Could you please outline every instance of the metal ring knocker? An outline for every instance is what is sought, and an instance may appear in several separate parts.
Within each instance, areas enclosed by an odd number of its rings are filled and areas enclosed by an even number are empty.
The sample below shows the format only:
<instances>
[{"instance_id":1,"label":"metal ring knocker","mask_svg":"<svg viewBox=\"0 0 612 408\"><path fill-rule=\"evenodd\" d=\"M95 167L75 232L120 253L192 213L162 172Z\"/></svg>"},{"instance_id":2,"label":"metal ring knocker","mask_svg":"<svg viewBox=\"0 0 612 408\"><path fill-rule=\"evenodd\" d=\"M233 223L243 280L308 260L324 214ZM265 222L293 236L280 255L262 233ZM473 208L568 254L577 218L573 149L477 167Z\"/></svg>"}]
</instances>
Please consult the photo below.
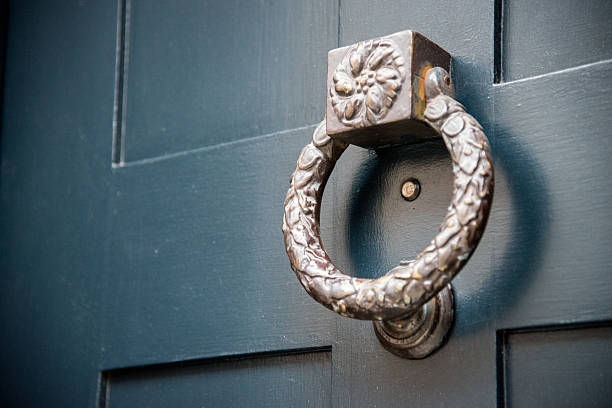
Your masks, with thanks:
<instances>
[{"instance_id":1,"label":"metal ring knocker","mask_svg":"<svg viewBox=\"0 0 612 408\"><path fill-rule=\"evenodd\" d=\"M489 143L479 123L456 101L448 72L441 65L450 65L441 49L417 33L406 31L388 37L366 41L338 50L335 70L329 74L328 118L315 129L312 140L302 151L290 180L290 186L284 205L283 231L286 248L292 267L304 288L315 300L343 316L374 321L375 331L383 346L395 354L409 358L424 358L442 345L453 322L453 299L450 281L465 265L479 242L486 224L492 200L494 177ZM323 247L320 235L319 216L324 187L337 161L353 137L361 146L379 146L397 139L392 130L402 126L410 131L414 122L424 123L444 140L453 162L454 188L452 199L445 218L433 240L414 260L403 262L378 279L365 279L348 276L334 266ZM400 116L389 118L400 103L411 105ZM441 55L442 63L431 66L432 54ZM406 64L401 50L407 48L412 59ZM402 90L409 95L401 102ZM420 44L425 44L430 51L426 52ZM419 60L418 52L427 56Z\"/></svg>"}]
</instances>

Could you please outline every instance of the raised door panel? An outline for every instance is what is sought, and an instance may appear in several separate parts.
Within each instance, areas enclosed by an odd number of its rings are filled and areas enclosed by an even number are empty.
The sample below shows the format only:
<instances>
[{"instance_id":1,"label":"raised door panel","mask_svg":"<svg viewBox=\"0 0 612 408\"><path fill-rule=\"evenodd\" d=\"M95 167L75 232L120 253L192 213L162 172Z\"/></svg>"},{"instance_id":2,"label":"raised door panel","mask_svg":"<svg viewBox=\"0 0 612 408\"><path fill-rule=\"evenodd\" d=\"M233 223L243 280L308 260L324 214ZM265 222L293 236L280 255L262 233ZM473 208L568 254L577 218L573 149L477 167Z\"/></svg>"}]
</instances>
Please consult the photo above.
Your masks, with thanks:
<instances>
[{"instance_id":1,"label":"raised door panel","mask_svg":"<svg viewBox=\"0 0 612 408\"><path fill-rule=\"evenodd\" d=\"M183 407L278 407L295 406L319 408L331 407L331 360L329 348L284 355L255 355L243 358L210 359L180 364L169 364L114 370L104 373L104 382L102 407L113 408L141 406L165 408L170 406Z\"/></svg>"},{"instance_id":2,"label":"raised door panel","mask_svg":"<svg viewBox=\"0 0 612 408\"><path fill-rule=\"evenodd\" d=\"M124 10L120 28L124 35L120 44L117 105L120 110L117 140L122 151L114 159L122 162L140 160L243 139L316 123L325 111L322 102L325 90L325 61L327 50L337 46L338 19L337 2L316 0L286 2L277 0L251 1L190 0L154 2L139 0L120 0Z\"/></svg>"}]
</instances>

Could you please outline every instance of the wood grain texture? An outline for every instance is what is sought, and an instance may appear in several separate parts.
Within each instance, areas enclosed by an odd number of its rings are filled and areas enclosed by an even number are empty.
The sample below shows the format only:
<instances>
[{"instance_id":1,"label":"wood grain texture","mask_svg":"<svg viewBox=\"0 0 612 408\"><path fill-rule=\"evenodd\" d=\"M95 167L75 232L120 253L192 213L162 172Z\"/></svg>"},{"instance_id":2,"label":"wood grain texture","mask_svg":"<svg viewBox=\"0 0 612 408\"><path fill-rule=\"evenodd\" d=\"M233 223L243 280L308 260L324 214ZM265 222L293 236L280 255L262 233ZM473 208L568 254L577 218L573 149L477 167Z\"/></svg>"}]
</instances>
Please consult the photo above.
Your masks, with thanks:
<instances>
[{"instance_id":1,"label":"wood grain texture","mask_svg":"<svg viewBox=\"0 0 612 408\"><path fill-rule=\"evenodd\" d=\"M337 47L337 1L315 0L289 2L280 0L252 1L201 0L161 1L126 0L131 4L131 18L129 30L129 57L126 84L125 158L130 161L154 157L316 123L324 114L324 106L327 50Z\"/></svg>"}]
</instances>

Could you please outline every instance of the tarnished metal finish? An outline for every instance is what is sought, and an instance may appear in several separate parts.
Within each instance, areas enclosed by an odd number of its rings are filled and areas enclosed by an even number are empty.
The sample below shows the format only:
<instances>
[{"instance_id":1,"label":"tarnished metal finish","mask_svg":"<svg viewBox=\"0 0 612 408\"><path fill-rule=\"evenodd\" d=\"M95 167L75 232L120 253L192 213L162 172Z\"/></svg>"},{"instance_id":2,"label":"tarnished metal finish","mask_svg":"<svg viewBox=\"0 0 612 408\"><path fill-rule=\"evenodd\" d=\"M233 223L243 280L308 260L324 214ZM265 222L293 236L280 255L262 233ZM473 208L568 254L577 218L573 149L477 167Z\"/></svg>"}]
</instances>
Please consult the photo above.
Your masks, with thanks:
<instances>
[{"instance_id":1,"label":"tarnished metal finish","mask_svg":"<svg viewBox=\"0 0 612 408\"><path fill-rule=\"evenodd\" d=\"M428 246L413 260L394 268L378 279L365 279L348 276L334 266L324 249L320 238L319 217L323 190L336 161L347 145L328 137L324 121L315 129L312 142L302 150L295 170L290 180L291 185L286 198L284 208L283 230L286 248L292 267L301 283L309 294L320 303L343 316L367 320L397 320L411 315L448 284L466 263L480 240L489 214L493 191L493 169L488 141L477 121L465 111L464 107L450 96L452 89L446 71L440 68L432 68L426 75L426 90L428 101L424 114L426 122L442 136L453 160L454 190L450 207L438 233Z\"/></svg>"},{"instance_id":2,"label":"tarnished metal finish","mask_svg":"<svg viewBox=\"0 0 612 408\"><path fill-rule=\"evenodd\" d=\"M451 57L446 51L417 32L410 30L406 30L383 37L360 42L356 44L332 50L328 53L327 78L326 131L333 138L348 143L367 148L379 148L429 139L438 135L423 121L426 102L424 85L426 72L433 67L439 67L450 70Z\"/></svg>"},{"instance_id":3,"label":"tarnished metal finish","mask_svg":"<svg viewBox=\"0 0 612 408\"><path fill-rule=\"evenodd\" d=\"M426 357L442 346L447 338L454 319L454 312L453 295L451 285L447 284L442 290L410 316L402 320L390 321L374 321L375 332L382 345L389 351L404 358L421 359Z\"/></svg>"},{"instance_id":4,"label":"tarnished metal finish","mask_svg":"<svg viewBox=\"0 0 612 408\"><path fill-rule=\"evenodd\" d=\"M360 128L375 124L386 115L393 105L394 100L400 91L406 75L405 59L392 39L384 38L359 42L351 47L335 70L332 77L333 83L329 90L333 109L341 123L349 127Z\"/></svg>"},{"instance_id":5,"label":"tarnished metal finish","mask_svg":"<svg viewBox=\"0 0 612 408\"><path fill-rule=\"evenodd\" d=\"M442 345L452 325L454 313L452 290L449 282L464 266L480 240L488 217L493 193L493 171L488 141L477 121L455 100L449 73L451 55L418 33L409 30L330 51L328 55L328 90L326 118L315 130L312 142L301 151L285 202L283 228L285 243L292 267L307 292L320 303L343 316L374 321L377 336L385 348L402 357L423 359ZM323 190L336 162L349 143L373 149L422 140L433 135L441 135L453 159L454 192L446 217L437 235L415 260L405 261L378 279L364 279L348 276L334 266L324 249L320 238L319 217ZM421 190L417 180L406 180L400 193L407 200L414 200Z\"/></svg>"}]
</instances>

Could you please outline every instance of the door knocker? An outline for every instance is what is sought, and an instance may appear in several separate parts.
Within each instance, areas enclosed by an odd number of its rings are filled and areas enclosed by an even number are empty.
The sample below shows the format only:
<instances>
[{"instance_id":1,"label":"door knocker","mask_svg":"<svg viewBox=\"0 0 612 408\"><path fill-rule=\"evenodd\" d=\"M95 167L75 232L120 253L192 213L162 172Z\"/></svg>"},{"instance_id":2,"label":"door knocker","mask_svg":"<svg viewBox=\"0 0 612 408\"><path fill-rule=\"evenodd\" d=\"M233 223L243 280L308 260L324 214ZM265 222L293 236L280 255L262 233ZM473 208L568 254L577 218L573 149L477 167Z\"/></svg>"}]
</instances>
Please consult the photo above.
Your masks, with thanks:
<instances>
[{"instance_id":1,"label":"door knocker","mask_svg":"<svg viewBox=\"0 0 612 408\"><path fill-rule=\"evenodd\" d=\"M479 123L456 101L449 73L451 57L446 51L416 32L405 31L329 51L328 64L326 118L315 130L311 142L301 151L284 204L283 232L287 252L293 269L304 288L315 300L343 316L365 320L373 320L376 334L385 348L398 355L409 358L424 358L440 347L447 336L454 317L453 297L450 282L466 263L478 244L485 228L493 196L494 176L489 143ZM453 160L454 188L451 203L438 233L429 244L414 260L402 262L379 279L365 279L348 276L334 266L324 249L320 238L319 215L324 188L336 162L349 144L376 149L441 135Z\"/></svg>"}]
</instances>

